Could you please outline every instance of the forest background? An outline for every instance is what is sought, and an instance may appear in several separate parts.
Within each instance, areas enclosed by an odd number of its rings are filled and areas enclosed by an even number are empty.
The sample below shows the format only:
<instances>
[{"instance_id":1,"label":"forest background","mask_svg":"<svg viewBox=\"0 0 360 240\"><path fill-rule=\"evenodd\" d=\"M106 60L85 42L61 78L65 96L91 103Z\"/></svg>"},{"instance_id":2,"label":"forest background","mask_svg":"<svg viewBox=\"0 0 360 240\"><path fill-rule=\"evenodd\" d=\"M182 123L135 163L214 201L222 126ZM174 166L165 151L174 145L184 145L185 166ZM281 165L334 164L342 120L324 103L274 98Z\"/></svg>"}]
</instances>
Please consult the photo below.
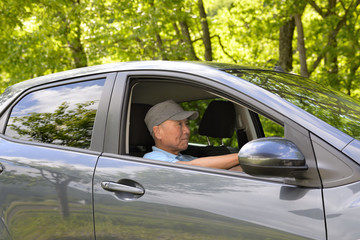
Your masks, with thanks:
<instances>
[{"instance_id":1,"label":"forest background","mask_svg":"<svg viewBox=\"0 0 360 240\"><path fill-rule=\"evenodd\" d=\"M17 82L39 76L70 69L113 62L144 60L191 60L214 61L273 68L279 65L283 70L308 77L322 84L360 99L360 20L360 0L178 0L6 0L0 0L0 93L8 86Z\"/></svg>"}]
</instances>

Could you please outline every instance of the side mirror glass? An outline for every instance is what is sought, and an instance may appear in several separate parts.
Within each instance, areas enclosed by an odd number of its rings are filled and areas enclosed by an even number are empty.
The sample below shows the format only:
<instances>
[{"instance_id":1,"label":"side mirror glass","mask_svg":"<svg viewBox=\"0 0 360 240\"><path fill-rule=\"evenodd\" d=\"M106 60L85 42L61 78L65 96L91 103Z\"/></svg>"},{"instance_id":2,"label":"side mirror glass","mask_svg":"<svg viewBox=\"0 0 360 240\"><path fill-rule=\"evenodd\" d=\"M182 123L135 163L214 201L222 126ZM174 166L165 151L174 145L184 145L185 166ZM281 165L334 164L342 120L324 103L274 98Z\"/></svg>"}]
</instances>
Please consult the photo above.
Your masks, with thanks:
<instances>
[{"instance_id":1,"label":"side mirror glass","mask_svg":"<svg viewBox=\"0 0 360 240\"><path fill-rule=\"evenodd\" d=\"M240 150L238 156L240 164L244 171L245 172L251 175L262 176L280 176L285 177L290 175L294 171L303 171L308 169L305 161L305 157L294 143L286 139L279 137L270 137L268 138L262 138L251 141L245 144Z\"/></svg>"}]
</instances>

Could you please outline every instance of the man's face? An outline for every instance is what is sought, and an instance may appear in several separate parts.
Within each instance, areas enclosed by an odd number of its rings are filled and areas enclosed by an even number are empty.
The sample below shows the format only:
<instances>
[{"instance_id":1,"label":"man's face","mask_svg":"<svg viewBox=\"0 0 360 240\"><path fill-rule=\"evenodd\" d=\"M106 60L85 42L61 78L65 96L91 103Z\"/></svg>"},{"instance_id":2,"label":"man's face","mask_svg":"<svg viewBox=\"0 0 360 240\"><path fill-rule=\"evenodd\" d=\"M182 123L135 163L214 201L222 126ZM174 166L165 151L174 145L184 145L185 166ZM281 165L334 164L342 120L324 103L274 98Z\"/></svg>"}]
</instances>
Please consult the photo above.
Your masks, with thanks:
<instances>
[{"instance_id":1,"label":"man's face","mask_svg":"<svg viewBox=\"0 0 360 240\"><path fill-rule=\"evenodd\" d=\"M173 120L168 120L164 122L158 126L154 127L154 133L157 141L156 142L156 146L166 151L177 155L180 152L187 149L190 135L190 130L188 124L188 120L186 119L177 121Z\"/></svg>"}]
</instances>

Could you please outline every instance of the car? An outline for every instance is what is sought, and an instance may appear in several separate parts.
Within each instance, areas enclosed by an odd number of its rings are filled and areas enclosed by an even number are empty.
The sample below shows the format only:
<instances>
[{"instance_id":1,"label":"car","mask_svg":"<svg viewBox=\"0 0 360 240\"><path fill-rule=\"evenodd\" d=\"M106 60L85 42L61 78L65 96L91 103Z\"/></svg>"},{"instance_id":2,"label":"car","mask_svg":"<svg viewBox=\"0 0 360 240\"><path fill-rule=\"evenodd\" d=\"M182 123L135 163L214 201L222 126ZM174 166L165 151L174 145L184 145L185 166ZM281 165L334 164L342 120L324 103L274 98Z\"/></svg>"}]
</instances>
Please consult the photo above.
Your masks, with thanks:
<instances>
[{"instance_id":1,"label":"car","mask_svg":"<svg viewBox=\"0 0 360 240\"><path fill-rule=\"evenodd\" d=\"M114 63L71 70L24 81L7 88L0 98L0 239L231 239L360 239L360 231L357 227L360 208L360 103L350 97L318 85L309 79L276 70L212 62L150 61ZM190 121L192 136L186 153L196 157L238 153L239 163L244 171L226 170L172 163L144 158L145 153L151 151L153 140L144 123L144 117L148 109L155 104L171 98L185 108L199 111L201 117L196 121Z\"/></svg>"}]
</instances>

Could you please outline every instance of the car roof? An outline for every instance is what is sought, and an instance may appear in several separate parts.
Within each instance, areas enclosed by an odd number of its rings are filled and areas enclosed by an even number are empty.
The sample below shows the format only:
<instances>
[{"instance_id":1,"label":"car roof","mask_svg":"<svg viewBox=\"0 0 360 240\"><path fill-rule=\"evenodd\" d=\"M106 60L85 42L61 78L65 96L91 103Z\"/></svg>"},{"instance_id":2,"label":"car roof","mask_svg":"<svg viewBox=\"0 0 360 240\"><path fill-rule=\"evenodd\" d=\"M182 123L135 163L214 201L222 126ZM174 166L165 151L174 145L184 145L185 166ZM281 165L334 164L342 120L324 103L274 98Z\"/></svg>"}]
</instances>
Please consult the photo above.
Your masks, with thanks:
<instances>
[{"instance_id":1,"label":"car roof","mask_svg":"<svg viewBox=\"0 0 360 240\"><path fill-rule=\"evenodd\" d=\"M185 71L189 73L197 73L201 70L207 70L214 69L221 70L226 69L249 70L259 70L264 68L259 68L247 66L244 66L233 64L210 62L198 62L176 61L164 61L160 60L158 61L140 61L126 62L112 63L100 65L86 67L69 70L38 77L25 81L15 84L8 88L27 88L36 85L40 85L45 83L54 82L64 79L91 75L105 73L122 71L143 70L160 70L181 71L181 72ZM202 73L206 75L206 71Z\"/></svg>"},{"instance_id":2,"label":"car roof","mask_svg":"<svg viewBox=\"0 0 360 240\"><path fill-rule=\"evenodd\" d=\"M227 74L218 70L227 69L234 69L241 70L252 69L254 70L259 68L242 66L231 64L208 62L197 62L175 61L165 61L159 60L157 61L144 61L122 62L105 64L74 69L38 77L24 81L18 83L8 87L0 96L0 114L2 113L7 104L23 92L23 91L32 87L77 77L94 75L98 74L123 71L133 71L137 70L148 71L161 71L184 72L197 75L200 73L204 77L208 76L209 77L220 74Z\"/></svg>"}]
</instances>

